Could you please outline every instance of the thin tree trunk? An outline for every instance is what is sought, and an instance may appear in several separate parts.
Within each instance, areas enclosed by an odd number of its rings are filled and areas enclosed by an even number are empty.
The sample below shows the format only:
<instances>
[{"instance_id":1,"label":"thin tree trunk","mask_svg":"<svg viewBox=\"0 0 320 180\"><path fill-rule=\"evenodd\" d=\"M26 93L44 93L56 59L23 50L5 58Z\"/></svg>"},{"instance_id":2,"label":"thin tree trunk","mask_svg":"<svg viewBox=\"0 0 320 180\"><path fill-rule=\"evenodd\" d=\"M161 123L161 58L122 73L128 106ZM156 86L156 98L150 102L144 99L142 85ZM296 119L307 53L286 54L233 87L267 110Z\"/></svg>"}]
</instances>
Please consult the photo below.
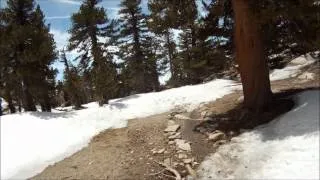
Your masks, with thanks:
<instances>
[{"instance_id":1,"label":"thin tree trunk","mask_svg":"<svg viewBox=\"0 0 320 180\"><path fill-rule=\"evenodd\" d=\"M29 89L29 85L28 80L25 79L27 78L24 78L23 83L23 97L24 101L23 102L23 106L25 111L36 111L36 108L34 103L33 98L31 94Z\"/></svg>"},{"instance_id":2,"label":"thin tree trunk","mask_svg":"<svg viewBox=\"0 0 320 180\"><path fill-rule=\"evenodd\" d=\"M15 113L16 111L16 110L13 104L12 97L9 90L6 90L6 94L8 105L8 107L10 111L10 113Z\"/></svg>"},{"instance_id":3,"label":"thin tree trunk","mask_svg":"<svg viewBox=\"0 0 320 180\"><path fill-rule=\"evenodd\" d=\"M271 101L271 96L272 94L270 86L269 73L260 30L258 20L251 10L249 4L249 0L232 0L235 17L235 36L236 56L236 60L239 66L240 74L243 87L244 99L244 106L250 110L257 113L261 112L266 105Z\"/></svg>"},{"instance_id":4,"label":"thin tree trunk","mask_svg":"<svg viewBox=\"0 0 320 180\"><path fill-rule=\"evenodd\" d=\"M170 34L169 28L168 30L165 34L166 39L167 43L168 53L169 62L171 75L173 78L174 79L175 79L175 75L173 61L173 52L171 47Z\"/></svg>"}]
</instances>

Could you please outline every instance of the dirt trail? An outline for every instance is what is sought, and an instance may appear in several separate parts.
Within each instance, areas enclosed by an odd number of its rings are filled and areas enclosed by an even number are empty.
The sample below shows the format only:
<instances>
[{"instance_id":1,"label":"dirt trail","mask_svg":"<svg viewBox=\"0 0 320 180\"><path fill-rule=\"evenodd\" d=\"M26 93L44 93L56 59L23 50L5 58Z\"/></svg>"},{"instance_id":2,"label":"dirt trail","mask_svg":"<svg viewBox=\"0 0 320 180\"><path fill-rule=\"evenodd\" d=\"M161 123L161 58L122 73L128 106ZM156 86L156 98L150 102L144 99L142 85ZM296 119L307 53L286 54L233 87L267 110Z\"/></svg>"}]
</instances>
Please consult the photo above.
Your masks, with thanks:
<instances>
[{"instance_id":1,"label":"dirt trail","mask_svg":"<svg viewBox=\"0 0 320 180\"><path fill-rule=\"evenodd\" d=\"M158 179L173 179L156 172L161 172L164 168L155 162L163 162L167 157L175 158L177 154L168 144L168 139L164 134L163 130L167 127L169 111L168 113L161 114L148 117L130 120L127 128L106 130L93 138L89 145L66 159L48 167L41 173L30 179L103 179L117 180ZM191 142L192 154L196 162L200 162L210 153L215 151L213 144L208 141L206 136L202 134L192 131L194 127L202 121L192 120L174 120L181 125L181 134L183 139ZM308 69L308 71L316 73L317 77L313 80L303 81L294 78L292 79L272 82L273 91L277 92L289 89L315 87L319 88L319 66L317 65ZM241 92L237 91L213 102L206 105L208 110L217 114L225 112L233 108L241 102ZM201 109L197 109L189 114L189 116L195 118L199 117ZM158 149L165 148L166 152L158 154L154 154L150 151L155 148ZM177 168L182 175L186 177L187 173L183 166Z\"/></svg>"}]
</instances>

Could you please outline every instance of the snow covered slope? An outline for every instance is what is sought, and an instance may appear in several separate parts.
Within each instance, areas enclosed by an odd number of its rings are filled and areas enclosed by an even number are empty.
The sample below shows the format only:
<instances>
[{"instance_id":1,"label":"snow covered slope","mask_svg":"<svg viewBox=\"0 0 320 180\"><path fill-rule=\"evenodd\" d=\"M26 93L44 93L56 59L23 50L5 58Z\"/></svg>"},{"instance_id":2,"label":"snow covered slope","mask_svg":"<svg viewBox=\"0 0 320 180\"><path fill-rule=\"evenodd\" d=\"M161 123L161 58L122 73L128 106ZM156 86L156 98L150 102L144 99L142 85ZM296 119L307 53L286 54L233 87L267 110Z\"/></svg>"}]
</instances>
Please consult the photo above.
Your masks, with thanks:
<instances>
[{"instance_id":1,"label":"snow covered slope","mask_svg":"<svg viewBox=\"0 0 320 180\"><path fill-rule=\"evenodd\" d=\"M319 91L314 90L301 93L295 97L298 105L291 111L274 120L267 125L261 126L252 131L244 133L239 136L232 139L231 142L219 148L217 152L206 158L199 168L199 172L203 180L216 179L307 179L319 179L319 95Z\"/></svg>"},{"instance_id":2,"label":"snow covered slope","mask_svg":"<svg viewBox=\"0 0 320 180\"><path fill-rule=\"evenodd\" d=\"M191 86L187 86L154 93L138 94L123 98L110 101L110 104L103 107L98 107L97 103L90 103L86 105L87 109L76 111L64 112L42 113L38 112L7 115L1 117L1 179L18 179L31 177L42 171L45 167L66 157L85 147L92 137L103 130L110 128L116 128L125 127L128 119L143 117L168 111L182 104L187 108L191 108L196 106L203 102L212 101L225 95L232 92L232 90L240 86L234 86L234 81L224 80L215 80L205 84Z\"/></svg>"},{"instance_id":3,"label":"snow covered slope","mask_svg":"<svg viewBox=\"0 0 320 180\"><path fill-rule=\"evenodd\" d=\"M270 80L273 81L286 79L290 78L295 77L300 73L301 73L300 69L315 62L316 60L309 54L305 54L307 55L302 55L290 61L287 66L281 69L277 69L273 70L274 71L270 73Z\"/></svg>"}]
</instances>

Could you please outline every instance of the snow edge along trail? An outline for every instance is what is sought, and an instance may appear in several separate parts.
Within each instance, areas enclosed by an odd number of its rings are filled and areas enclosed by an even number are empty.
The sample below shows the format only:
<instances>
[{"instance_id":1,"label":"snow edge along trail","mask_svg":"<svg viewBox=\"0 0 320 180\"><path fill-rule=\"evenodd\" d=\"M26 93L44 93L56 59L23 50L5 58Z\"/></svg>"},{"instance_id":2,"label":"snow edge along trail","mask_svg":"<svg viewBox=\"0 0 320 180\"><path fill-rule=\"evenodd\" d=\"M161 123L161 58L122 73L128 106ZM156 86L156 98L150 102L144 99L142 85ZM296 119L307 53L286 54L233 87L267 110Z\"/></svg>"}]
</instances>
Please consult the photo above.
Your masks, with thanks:
<instances>
[{"instance_id":1,"label":"snow edge along trail","mask_svg":"<svg viewBox=\"0 0 320 180\"><path fill-rule=\"evenodd\" d=\"M312 91L306 91L294 96L297 104L294 109L265 125L263 125L251 131L245 132L238 136L232 139L229 143L222 146L218 149L216 153L209 155L200 165L198 172L202 180L219 179L319 179L319 106L320 90L314 90Z\"/></svg>"}]
</instances>

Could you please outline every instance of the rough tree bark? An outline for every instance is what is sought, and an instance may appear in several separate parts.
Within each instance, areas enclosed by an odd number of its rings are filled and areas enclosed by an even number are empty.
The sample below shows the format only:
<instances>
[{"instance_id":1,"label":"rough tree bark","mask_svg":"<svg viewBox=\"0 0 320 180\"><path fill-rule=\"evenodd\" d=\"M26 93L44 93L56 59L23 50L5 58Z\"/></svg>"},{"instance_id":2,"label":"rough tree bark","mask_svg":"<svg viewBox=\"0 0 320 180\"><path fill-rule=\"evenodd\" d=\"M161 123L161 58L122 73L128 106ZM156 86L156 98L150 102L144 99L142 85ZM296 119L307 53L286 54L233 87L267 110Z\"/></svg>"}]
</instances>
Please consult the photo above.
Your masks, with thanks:
<instances>
[{"instance_id":1,"label":"rough tree bark","mask_svg":"<svg viewBox=\"0 0 320 180\"><path fill-rule=\"evenodd\" d=\"M23 107L25 111L36 111L36 107L34 103L34 101L29 88L29 81L24 76L23 81Z\"/></svg>"},{"instance_id":2,"label":"rough tree bark","mask_svg":"<svg viewBox=\"0 0 320 180\"><path fill-rule=\"evenodd\" d=\"M262 111L265 106L268 105L271 100L272 94L270 86L269 72L267 64L266 54L265 54L258 20L256 16L252 11L249 4L249 0L232 0L232 3L235 16L235 35L236 57L236 62L238 63L239 67L240 74L243 87L244 99L244 107L253 112L258 113Z\"/></svg>"}]
</instances>

